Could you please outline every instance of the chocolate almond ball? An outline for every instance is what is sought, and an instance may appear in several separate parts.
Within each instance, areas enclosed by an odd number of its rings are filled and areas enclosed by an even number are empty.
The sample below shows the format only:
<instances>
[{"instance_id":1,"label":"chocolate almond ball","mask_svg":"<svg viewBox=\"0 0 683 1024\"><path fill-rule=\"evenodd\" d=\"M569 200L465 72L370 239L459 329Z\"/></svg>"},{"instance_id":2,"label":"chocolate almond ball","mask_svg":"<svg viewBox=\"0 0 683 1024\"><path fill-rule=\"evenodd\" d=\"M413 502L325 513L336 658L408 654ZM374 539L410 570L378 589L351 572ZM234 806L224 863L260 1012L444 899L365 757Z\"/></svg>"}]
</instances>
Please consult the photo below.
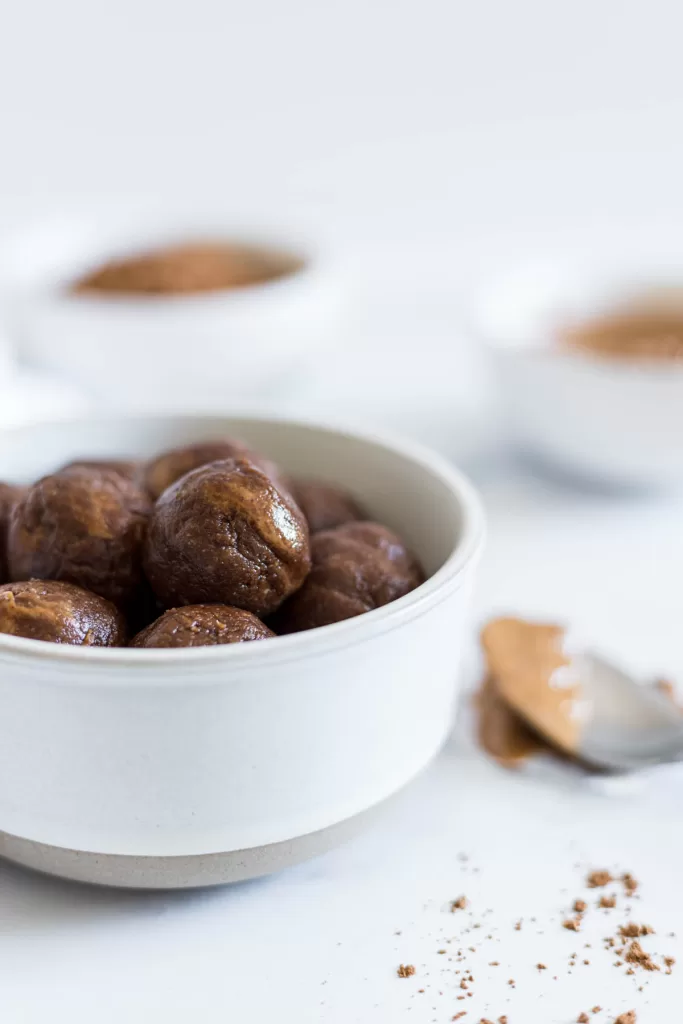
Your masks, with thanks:
<instances>
[{"instance_id":1,"label":"chocolate almond ball","mask_svg":"<svg viewBox=\"0 0 683 1024\"><path fill-rule=\"evenodd\" d=\"M131 647L146 648L174 648L221 645L264 639L275 635L263 622L250 612L221 604L207 605L190 605L169 610L135 637L131 643Z\"/></svg>"},{"instance_id":2,"label":"chocolate almond ball","mask_svg":"<svg viewBox=\"0 0 683 1024\"><path fill-rule=\"evenodd\" d=\"M113 471L75 467L43 478L31 487L12 512L8 538L8 562L12 579L54 579L73 583L102 596L121 607L126 607L133 602L143 584L142 551L150 508L149 498L136 484Z\"/></svg>"},{"instance_id":3,"label":"chocolate almond ball","mask_svg":"<svg viewBox=\"0 0 683 1024\"><path fill-rule=\"evenodd\" d=\"M63 644L93 646L122 646L125 642L125 624L122 616L115 606L106 600L73 584L55 581L32 580L24 582L15 582L0 586L0 633Z\"/></svg>"},{"instance_id":4,"label":"chocolate almond ball","mask_svg":"<svg viewBox=\"0 0 683 1024\"><path fill-rule=\"evenodd\" d=\"M231 438L227 438L211 441L204 441L175 448L161 454L147 464L144 478L146 488L154 501L170 486L187 473L211 462L233 458L246 458L274 480L277 486L282 486L276 465L259 454L252 451L241 441Z\"/></svg>"},{"instance_id":5,"label":"chocolate almond ball","mask_svg":"<svg viewBox=\"0 0 683 1024\"><path fill-rule=\"evenodd\" d=\"M220 603L248 610L259 616L270 614L302 584L310 568L310 552L308 528L302 513L288 493L279 491L269 477L244 457L210 463L187 474L164 492L155 505L150 521L144 560L146 574L158 598L167 606Z\"/></svg>"},{"instance_id":6,"label":"chocolate almond ball","mask_svg":"<svg viewBox=\"0 0 683 1024\"><path fill-rule=\"evenodd\" d=\"M275 628L278 633L298 632L329 624L359 615L387 604L415 589L425 579L421 567L397 535L386 527L370 522L354 522L315 535L311 540L312 569L303 586L282 608L275 618Z\"/></svg>"},{"instance_id":7,"label":"chocolate almond ball","mask_svg":"<svg viewBox=\"0 0 683 1024\"><path fill-rule=\"evenodd\" d=\"M363 520L365 516L353 497L344 489L314 480L292 479L290 483L290 492L306 517L311 535L352 521Z\"/></svg>"},{"instance_id":8,"label":"chocolate almond ball","mask_svg":"<svg viewBox=\"0 0 683 1024\"><path fill-rule=\"evenodd\" d=\"M9 571L7 563L7 548L9 521L12 510L25 492L26 488L0 482L0 585L9 579Z\"/></svg>"},{"instance_id":9,"label":"chocolate almond ball","mask_svg":"<svg viewBox=\"0 0 683 1024\"><path fill-rule=\"evenodd\" d=\"M130 460L112 459L80 459L74 460L62 466L59 472L76 468L103 470L110 470L119 474L132 481L137 482L140 480L142 473L142 465L138 462Z\"/></svg>"}]
</instances>

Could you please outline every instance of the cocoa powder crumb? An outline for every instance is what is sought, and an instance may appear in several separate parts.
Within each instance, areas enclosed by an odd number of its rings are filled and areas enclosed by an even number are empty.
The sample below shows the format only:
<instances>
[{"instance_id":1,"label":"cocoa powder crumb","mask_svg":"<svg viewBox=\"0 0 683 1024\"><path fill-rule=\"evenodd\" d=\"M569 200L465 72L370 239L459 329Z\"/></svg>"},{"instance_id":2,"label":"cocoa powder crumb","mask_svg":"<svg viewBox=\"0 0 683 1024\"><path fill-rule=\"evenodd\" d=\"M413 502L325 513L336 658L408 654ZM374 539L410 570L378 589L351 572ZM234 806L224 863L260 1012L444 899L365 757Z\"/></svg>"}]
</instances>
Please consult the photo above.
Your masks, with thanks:
<instances>
[{"instance_id":1,"label":"cocoa powder crumb","mask_svg":"<svg viewBox=\"0 0 683 1024\"><path fill-rule=\"evenodd\" d=\"M460 1012L455 1014L451 1019L452 1021L456 1021L460 1019L466 1015L468 1011L462 1011Z\"/></svg>"},{"instance_id":2,"label":"cocoa powder crumb","mask_svg":"<svg viewBox=\"0 0 683 1024\"><path fill-rule=\"evenodd\" d=\"M602 1011L602 1007L599 1005L597 1005L592 1008L591 1013L596 1014L600 1013Z\"/></svg>"},{"instance_id":3,"label":"cocoa powder crumb","mask_svg":"<svg viewBox=\"0 0 683 1024\"><path fill-rule=\"evenodd\" d=\"M620 1016L614 1020L614 1024L637 1024L637 1019L635 1011L632 1010L620 1015Z\"/></svg>"},{"instance_id":4,"label":"cocoa powder crumb","mask_svg":"<svg viewBox=\"0 0 683 1024\"><path fill-rule=\"evenodd\" d=\"M576 913L580 914L584 913L587 909L587 904L584 900L576 899L573 905L573 909Z\"/></svg>"},{"instance_id":5,"label":"cocoa powder crumb","mask_svg":"<svg viewBox=\"0 0 683 1024\"><path fill-rule=\"evenodd\" d=\"M623 885L628 896L632 896L637 891L639 884L632 874L628 873L624 873L621 878Z\"/></svg>"},{"instance_id":6,"label":"cocoa powder crumb","mask_svg":"<svg viewBox=\"0 0 683 1024\"><path fill-rule=\"evenodd\" d=\"M516 983L514 979L509 979L507 983L509 986L514 988Z\"/></svg>"},{"instance_id":7,"label":"cocoa powder crumb","mask_svg":"<svg viewBox=\"0 0 683 1024\"><path fill-rule=\"evenodd\" d=\"M633 938L650 934L654 934L654 929L648 925L639 925L633 922L627 924L619 927L619 932L622 937L627 938Z\"/></svg>"},{"instance_id":8,"label":"cocoa powder crumb","mask_svg":"<svg viewBox=\"0 0 683 1024\"><path fill-rule=\"evenodd\" d=\"M642 968L648 971L659 971L659 966L652 961L650 954L644 951L638 940L633 940L628 948L624 958L626 962Z\"/></svg>"},{"instance_id":9,"label":"cocoa powder crumb","mask_svg":"<svg viewBox=\"0 0 683 1024\"><path fill-rule=\"evenodd\" d=\"M580 930L581 922L581 916L575 916L577 917L566 919L563 923L563 928L572 931L577 932Z\"/></svg>"},{"instance_id":10,"label":"cocoa powder crumb","mask_svg":"<svg viewBox=\"0 0 683 1024\"><path fill-rule=\"evenodd\" d=\"M522 921L521 919L516 922L514 929L517 931L521 931L522 925Z\"/></svg>"},{"instance_id":11,"label":"cocoa powder crumb","mask_svg":"<svg viewBox=\"0 0 683 1024\"><path fill-rule=\"evenodd\" d=\"M412 976L416 974L416 969L414 965L410 964L406 965L400 964L397 970L397 974L399 978L407 978Z\"/></svg>"},{"instance_id":12,"label":"cocoa powder crumb","mask_svg":"<svg viewBox=\"0 0 683 1024\"><path fill-rule=\"evenodd\" d=\"M598 907L605 909L611 909L615 908L616 904L616 895L603 895L600 899L598 903Z\"/></svg>"},{"instance_id":13,"label":"cocoa powder crumb","mask_svg":"<svg viewBox=\"0 0 683 1024\"><path fill-rule=\"evenodd\" d=\"M587 1013L583 1012L584 1013L580 1013L577 1019L578 1024L589 1024L590 1019Z\"/></svg>"},{"instance_id":14,"label":"cocoa powder crumb","mask_svg":"<svg viewBox=\"0 0 683 1024\"><path fill-rule=\"evenodd\" d=\"M539 971L548 969L546 968L548 967L544 964L539 962L540 963L537 963L536 967Z\"/></svg>"},{"instance_id":15,"label":"cocoa powder crumb","mask_svg":"<svg viewBox=\"0 0 683 1024\"><path fill-rule=\"evenodd\" d=\"M508 1019L506 1015L501 1015L498 1019L498 1024L508 1024Z\"/></svg>"},{"instance_id":16,"label":"cocoa powder crumb","mask_svg":"<svg viewBox=\"0 0 683 1024\"><path fill-rule=\"evenodd\" d=\"M451 902L451 906L450 908L451 912L455 912L459 910L464 910L468 905L468 900L464 895Z\"/></svg>"},{"instance_id":17,"label":"cocoa powder crumb","mask_svg":"<svg viewBox=\"0 0 683 1024\"><path fill-rule=\"evenodd\" d=\"M601 888L611 883L614 879L610 872L606 870L594 870L588 874L586 881L588 888ZM623 876L624 880L627 876Z\"/></svg>"},{"instance_id":18,"label":"cocoa powder crumb","mask_svg":"<svg viewBox=\"0 0 683 1024\"><path fill-rule=\"evenodd\" d=\"M665 956L664 961L665 965L670 969L675 965L676 961L674 957L669 956Z\"/></svg>"}]
</instances>

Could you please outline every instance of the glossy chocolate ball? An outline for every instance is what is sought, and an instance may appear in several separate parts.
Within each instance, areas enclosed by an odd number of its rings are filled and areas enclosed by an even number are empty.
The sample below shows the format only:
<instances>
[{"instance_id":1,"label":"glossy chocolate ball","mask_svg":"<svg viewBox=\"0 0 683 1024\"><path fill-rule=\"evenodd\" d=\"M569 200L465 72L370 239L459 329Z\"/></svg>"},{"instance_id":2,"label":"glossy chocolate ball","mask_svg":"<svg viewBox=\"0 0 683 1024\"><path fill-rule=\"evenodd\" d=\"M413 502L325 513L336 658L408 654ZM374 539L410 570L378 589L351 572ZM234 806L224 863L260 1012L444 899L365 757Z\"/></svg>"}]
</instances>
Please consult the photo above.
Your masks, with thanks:
<instances>
[{"instance_id":1,"label":"glossy chocolate ball","mask_svg":"<svg viewBox=\"0 0 683 1024\"><path fill-rule=\"evenodd\" d=\"M150 509L149 498L136 484L113 471L74 467L44 478L29 488L12 512L8 537L8 562L12 579L54 579L73 583L102 596L121 607L128 607L143 585L142 550Z\"/></svg>"},{"instance_id":2,"label":"glossy chocolate ball","mask_svg":"<svg viewBox=\"0 0 683 1024\"><path fill-rule=\"evenodd\" d=\"M353 522L315 535L312 539L312 569L301 589L288 600L274 620L274 627L278 633L298 632L329 624L360 615L389 603L415 589L425 579L420 565L398 536L386 527L371 522Z\"/></svg>"},{"instance_id":3,"label":"glossy chocolate ball","mask_svg":"<svg viewBox=\"0 0 683 1024\"><path fill-rule=\"evenodd\" d=\"M303 512L308 523L311 534L336 527L348 522L362 520L366 517L353 497L342 488L314 480L304 480L292 479L290 483L290 489L293 497Z\"/></svg>"},{"instance_id":4,"label":"glossy chocolate ball","mask_svg":"<svg viewBox=\"0 0 683 1024\"><path fill-rule=\"evenodd\" d=\"M0 586L0 633L63 644L91 646L121 646L125 644L125 625L122 615L113 604L99 596L72 584L58 581L31 580L24 582L15 582Z\"/></svg>"},{"instance_id":5,"label":"glossy chocolate ball","mask_svg":"<svg viewBox=\"0 0 683 1024\"><path fill-rule=\"evenodd\" d=\"M302 513L289 495L278 490L270 478L248 460L239 458L210 463L185 475L161 495L153 510L146 544L144 564L147 576L158 598L168 607L193 604L219 603L245 609L261 616L271 613L302 584L310 568L310 552L308 528Z\"/></svg>"},{"instance_id":6,"label":"glossy chocolate ball","mask_svg":"<svg viewBox=\"0 0 683 1024\"><path fill-rule=\"evenodd\" d=\"M140 648L174 648L221 645L264 639L275 635L263 622L250 612L220 604L206 605L190 605L169 610L143 630L133 640L130 646Z\"/></svg>"},{"instance_id":7,"label":"glossy chocolate ball","mask_svg":"<svg viewBox=\"0 0 683 1024\"><path fill-rule=\"evenodd\" d=\"M187 473L211 462L233 458L246 458L274 480L277 485L281 485L277 468L271 461L249 449L244 443L236 439L227 438L211 441L204 441L171 449L159 455L148 463L144 475L145 487L155 501L170 486Z\"/></svg>"},{"instance_id":8,"label":"glossy chocolate ball","mask_svg":"<svg viewBox=\"0 0 683 1024\"><path fill-rule=\"evenodd\" d=\"M17 503L24 495L26 488L0 482L0 585L9 579L9 570L7 562L7 549L9 521L12 510Z\"/></svg>"}]
</instances>

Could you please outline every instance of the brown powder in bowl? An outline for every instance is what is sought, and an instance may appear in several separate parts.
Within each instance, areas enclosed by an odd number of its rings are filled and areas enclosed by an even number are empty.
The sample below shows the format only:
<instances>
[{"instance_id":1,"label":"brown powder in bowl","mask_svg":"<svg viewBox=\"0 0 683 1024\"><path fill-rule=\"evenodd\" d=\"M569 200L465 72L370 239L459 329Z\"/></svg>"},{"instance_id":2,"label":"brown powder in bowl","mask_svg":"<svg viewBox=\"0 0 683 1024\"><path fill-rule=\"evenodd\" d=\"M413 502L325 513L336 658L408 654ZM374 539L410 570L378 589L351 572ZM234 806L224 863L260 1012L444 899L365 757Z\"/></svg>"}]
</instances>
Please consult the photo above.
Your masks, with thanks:
<instances>
[{"instance_id":1,"label":"brown powder in bowl","mask_svg":"<svg viewBox=\"0 0 683 1024\"><path fill-rule=\"evenodd\" d=\"M160 295L194 294L241 288L277 279L300 269L303 265L301 260L293 256L236 243L232 244L206 241L179 244L110 261L87 274L73 285L71 291L76 294Z\"/></svg>"},{"instance_id":2,"label":"brown powder in bowl","mask_svg":"<svg viewBox=\"0 0 683 1024\"><path fill-rule=\"evenodd\" d=\"M597 317L582 324L570 328L561 333L560 342L571 349L589 352L600 357L663 361L683 359L683 313L679 310L633 307L619 312Z\"/></svg>"}]
</instances>

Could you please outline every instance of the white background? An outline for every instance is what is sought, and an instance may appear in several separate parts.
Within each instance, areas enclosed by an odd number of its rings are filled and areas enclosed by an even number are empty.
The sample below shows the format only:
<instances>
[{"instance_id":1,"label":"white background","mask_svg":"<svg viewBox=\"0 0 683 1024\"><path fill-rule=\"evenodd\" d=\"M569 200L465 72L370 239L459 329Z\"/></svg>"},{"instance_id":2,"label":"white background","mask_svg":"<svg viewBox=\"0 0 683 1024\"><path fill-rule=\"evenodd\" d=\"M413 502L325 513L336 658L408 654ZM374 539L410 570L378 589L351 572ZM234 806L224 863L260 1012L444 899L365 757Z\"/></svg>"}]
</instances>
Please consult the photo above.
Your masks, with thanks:
<instances>
[{"instance_id":1,"label":"white background","mask_svg":"<svg viewBox=\"0 0 683 1024\"><path fill-rule=\"evenodd\" d=\"M335 243L363 297L365 319L309 396L312 411L334 399L348 412L350 380L362 414L414 431L466 461L485 493L492 530L474 611L477 622L499 607L568 619L638 672L683 672L679 617L683 545L681 506L672 500L630 503L540 480L497 457L474 460L487 391L476 354L458 327L469 274L531 248L592 247L598 238L636 248L646 236L675 240L683 222L683 74L680 55L682 21L677 1L558 0L388 0L207 2L25 0L2 5L0 23L0 224L9 227L44 211L117 201L203 199L223 208L283 212L309 222ZM456 928L447 901L467 890L476 908L492 908L491 932L500 944L475 956L478 997L469 1001L467 1022L507 1013L511 1024L563 1024L598 1002L615 1013L637 1007L639 1024L665 1024L683 1003L682 973L653 979L642 994L598 951L584 971L566 975L566 958L577 942L558 922L585 865L629 868L643 879L643 917L666 936L683 916L683 897L676 873L683 854L682 780L674 770L640 789L608 794L577 775L545 769L530 777L508 777L473 750L464 719L443 758L371 833L346 848L281 877L214 893L155 896L93 892L0 867L0 1013L7 1022L277 1021L339 1024L447 1021L464 1004L455 1002L455 981L434 953ZM362 345L376 375L362 385L349 363ZM519 916L536 916L544 935L511 929ZM399 982L394 971L401 960L418 964L417 978ZM467 874L455 856L466 850L481 873ZM661 938L655 948L675 953L676 940ZM541 959L552 969L541 976L532 967ZM512 975L519 981L513 994L503 982ZM470 651L467 682L477 675Z\"/></svg>"}]
</instances>

